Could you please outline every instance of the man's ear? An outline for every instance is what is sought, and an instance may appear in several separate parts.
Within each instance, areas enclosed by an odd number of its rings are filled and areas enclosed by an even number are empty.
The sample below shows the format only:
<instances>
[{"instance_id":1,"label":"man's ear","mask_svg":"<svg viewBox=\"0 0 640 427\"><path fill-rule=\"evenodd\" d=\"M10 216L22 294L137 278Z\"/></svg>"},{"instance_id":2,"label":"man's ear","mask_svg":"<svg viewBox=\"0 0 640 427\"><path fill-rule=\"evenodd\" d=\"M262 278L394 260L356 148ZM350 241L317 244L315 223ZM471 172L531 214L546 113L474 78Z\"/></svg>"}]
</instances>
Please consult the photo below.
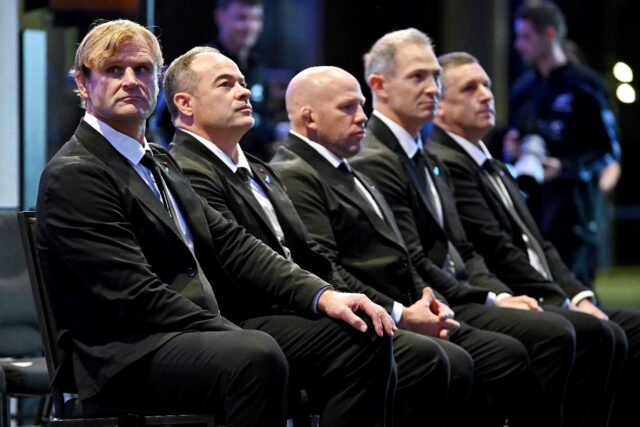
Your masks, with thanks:
<instances>
[{"instance_id":1,"label":"man's ear","mask_svg":"<svg viewBox=\"0 0 640 427\"><path fill-rule=\"evenodd\" d=\"M381 99L386 99L387 97L386 81L385 77L381 74L372 74L367 78L367 82L369 86L371 91L375 94L376 98Z\"/></svg>"},{"instance_id":2,"label":"man's ear","mask_svg":"<svg viewBox=\"0 0 640 427\"><path fill-rule=\"evenodd\" d=\"M182 115L189 117L193 117L192 100L192 96L185 92L177 92L174 96L172 101Z\"/></svg>"},{"instance_id":3,"label":"man's ear","mask_svg":"<svg viewBox=\"0 0 640 427\"><path fill-rule=\"evenodd\" d=\"M301 108L301 113L300 115L302 119L305 126L306 127L310 129L316 129L317 127L316 121L316 117L313 110L310 106L306 105Z\"/></svg>"},{"instance_id":4,"label":"man's ear","mask_svg":"<svg viewBox=\"0 0 640 427\"><path fill-rule=\"evenodd\" d=\"M89 91L87 87L87 85L88 77L83 73L79 72L77 73L76 73L74 77L76 84L77 90L81 97L86 101L89 97Z\"/></svg>"}]
</instances>

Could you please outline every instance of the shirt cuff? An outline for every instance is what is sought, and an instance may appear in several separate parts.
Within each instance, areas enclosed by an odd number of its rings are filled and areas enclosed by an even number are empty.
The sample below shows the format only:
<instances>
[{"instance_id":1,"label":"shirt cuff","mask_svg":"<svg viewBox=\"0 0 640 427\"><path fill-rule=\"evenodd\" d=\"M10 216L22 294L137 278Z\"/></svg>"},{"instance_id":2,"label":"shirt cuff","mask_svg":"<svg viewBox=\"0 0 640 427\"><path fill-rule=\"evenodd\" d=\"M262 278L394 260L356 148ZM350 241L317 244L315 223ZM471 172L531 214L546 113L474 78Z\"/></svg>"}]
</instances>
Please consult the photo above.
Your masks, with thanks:
<instances>
[{"instance_id":1,"label":"shirt cuff","mask_svg":"<svg viewBox=\"0 0 640 427\"><path fill-rule=\"evenodd\" d=\"M400 302L394 301L392 310L391 315L392 318L397 325L400 321L403 313L404 307Z\"/></svg>"},{"instance_id":2,"label":"shirt cuff","mask_svg":"<svg viewBox=\"0 0 640 427\"><path fill-rule=\"evenodd\" d=\"M485 302L485 306L489 306L489 307L494 305L496 298L496 294L493 292L488 292Z\"/></svg>"},{"instance_id":3,"label":"shirt cuff","mask_svg":"<svg viewBox=\"0 0 640 427\"><path fill-rule=\"evenodd\" d=\"M568 308L571 302L568 298L565 298L561 306L561 308Z\"/></svg>"},{"instance_id":4,"label":"shirt cuff","mask_svg":"<svg viewBox=\"0 0 640 427\"><path fill-rule=\"evenodd\" d=\"M504 292L501 293L497 295L493 292L488 292L487 298L485 304L487 306L493 306L497 300L498 301L499 301L505 298L513 296L511 294Z\"/></svg>"},{"instance_id":5,"label":"shirt cuff","mask_svg":"<svg viewBox=\"0 0 640 427\"><path fill-rule=\"evenodd\" d=\"M586 291L582 291L577 294L571 299L571 303L575 305L576 305L581 301L587 298L590 298L592 302L593 300L594 302L595 296L594 292L589 290L584 290Z\"/></svg>"},{"instance_id":6,"label":"shirt cuff","mask_svg":"<svg viewBox=\"0 0 640 427\"><path fill-rule=\"evenodd\" d=\"M324 292L328 290L333 289L331 286L325 286L317 291L312 301L312 310L314 313L318 313L317 308L318 301L321 296Z\"/></svg>"}]
</instances>

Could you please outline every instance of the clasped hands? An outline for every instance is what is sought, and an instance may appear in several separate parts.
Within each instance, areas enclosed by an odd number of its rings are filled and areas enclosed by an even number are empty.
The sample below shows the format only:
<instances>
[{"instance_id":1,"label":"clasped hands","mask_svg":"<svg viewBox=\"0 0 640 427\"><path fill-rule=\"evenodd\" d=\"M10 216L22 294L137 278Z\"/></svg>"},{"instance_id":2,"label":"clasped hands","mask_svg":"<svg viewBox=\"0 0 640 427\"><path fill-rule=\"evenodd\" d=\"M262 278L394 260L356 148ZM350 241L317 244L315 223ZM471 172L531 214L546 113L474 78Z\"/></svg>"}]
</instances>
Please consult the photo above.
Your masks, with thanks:
<instances>
[{"instance_id":1,"label":"clasped hands","mask_svg":"<svg viewBox=\"0 0 640 427\"><path fill-rule=\"evenodd\" d=\"M408 330L425 335L447 339L451 333L461 326L454 318L454 312L445 304L436 299L430 287L424 287L422 293L422 297L409 307L405 307L399 322L399 326Z\"/></svg>"}]
</instances>

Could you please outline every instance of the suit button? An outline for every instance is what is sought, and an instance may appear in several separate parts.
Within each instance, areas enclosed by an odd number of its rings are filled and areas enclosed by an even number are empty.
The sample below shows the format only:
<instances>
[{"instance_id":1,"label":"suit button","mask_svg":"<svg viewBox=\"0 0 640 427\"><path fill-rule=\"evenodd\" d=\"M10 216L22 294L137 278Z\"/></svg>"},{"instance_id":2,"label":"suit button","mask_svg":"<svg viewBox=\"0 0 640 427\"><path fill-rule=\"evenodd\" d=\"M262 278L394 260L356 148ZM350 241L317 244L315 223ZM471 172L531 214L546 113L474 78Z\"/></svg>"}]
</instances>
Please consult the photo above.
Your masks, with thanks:
<instances>
[{"instance_id":1,"label":"suit button","mask_svg":"<svg viewBox=\"0 0 640 427\"><path fill-rule=\"evenodd\" d=\"M189 267L186 272L186 274L190 277L195 277L197 274L197 269L193 267Z\"/></svg>"},{"instance_id":2,"label":"suit button","mask_svg":"<svg viewBox=\"0 0 640 427\"><path fill-rule=\"evenodd\" d=\"M538 302L539 304L543 304L544 302L544 298L540 297L539 299L538 297Z\"/></svg>"}]
</instances>

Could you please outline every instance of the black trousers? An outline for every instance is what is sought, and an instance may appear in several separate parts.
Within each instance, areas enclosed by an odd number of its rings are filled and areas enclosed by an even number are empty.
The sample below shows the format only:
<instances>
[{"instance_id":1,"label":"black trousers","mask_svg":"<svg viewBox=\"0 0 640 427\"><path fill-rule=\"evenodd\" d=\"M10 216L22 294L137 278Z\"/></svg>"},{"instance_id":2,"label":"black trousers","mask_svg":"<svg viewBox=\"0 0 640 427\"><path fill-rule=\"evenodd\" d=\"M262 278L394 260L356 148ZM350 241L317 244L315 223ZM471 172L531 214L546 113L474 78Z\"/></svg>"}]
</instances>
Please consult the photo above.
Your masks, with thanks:
<instances>
[{"instance_id":1,"label":"black trousers","mask_svg":"<svg viewBox=\"0 0 640 427\"><path fill-rule=\"evenodd\" d=\"M454 421L454 425L463 426L472 426L500 427L504 425L504 421L508 418L511 426L542 426L539 412L531 411L531 404L542 398L544 394L532 371L526 349L520 341L507 335L475 328L465 323L461 323L461 328L451 335L451 341L465 349L473 357L474 367L474 384L469 401Z\"/></svg>"},{"instance_id":2,"label":"black trousers","mask_svg":"<svg viewBox=\"0 0 640 427\"><path fill-rule=\"evenodd\" d=\"M464 407L472 386L474 369L471 356L462 348L449 342L400 329L393 339L394 353L398 375L393 426L415 427L428 425L435 427L446 426L450 418Z\"/></svg>"},{"instance_id":3,"label":"black trousers","mask_svg":"<svg viewBox=\"0 0 640 427\"><path fill-rule=\"evenodd\" d=\"M530 391L526 404L530 409L535 407L535 415L543 426L563 426L563 410L565 393L575 354L575 330L567 319L557 314L549 312L538 312L488 306L477 304L467 304L453 308L458 319L480 329L502 333L517 339L525 347L535 380L540 386ZM512 425L517 424L517 419L511 419ZM511 418L517 417L517 414L511 414ZM521 400L519 395L514 397ZM516 408L520 406L516 403Z\"/></svg>"},{"instance_id":4,"label":"black trousers","mask_svg":"<svg viewBox=\"0 0 640 427\"><path fill-rule=\"evenodd\" d=\"M100 406L121 407L140 412L188 413L215 414L217 419L225 421L228 427L284 426L286 421L286 393L288 369L285 356L273 338L261 331L240 330L236 331L187 332L174 337L156 351L133 364L115 376L98 394L82 402L84 411Z\"/></svg>"},{"instance_id":5,"label":"black trousers","mask_svg":"<svg viewBox=\"0 0 640 427\"><path fill-rule=\"evenodd\" d=\"M325 318L314 319L290 315L256 317L240 323L243 328L260 330L269 334L275 339L289 362L290 386L303 388L308 391L313 406L319 410L320 425L324 427L371 426L383 426L390 415L395 390L393 380L396 374L393 358L393 346L391 337L377 337L371 325L366 333L360 332L343 322Z\"/></svg>"},{"instance_id":6,"label":"black trousers","mask_svg":"<svg viewBox=\"0 0 640 427\"><path fill-rule=\"evenodd\" d=\"M626 358L627 342L624 331L614 321L602 321L593 316L579 312L552 306L543 306L545 311L557 313L569 320L575 329L576 343L576 350L573 368L569 380L565 402L565 426L607 426L613 403L614 394L617 389L623 365Z\"/></svg>"},{"instance_id":7,"label":"black trousers","mask_svg":"<svg viewBox=\"0 0 640 427\"><path fill-rule=\"evenodd\" d=\"M615 393L615 402L609 424L610 427L621 427L629 425L629 420L633 420L637 418L638 394L638 384L640 384L640 311L628 309L612 310L606 309L605 311L609 317L611 322L619 326L624 333L627 344L627 351L625 360L613 373L621 376L617 389L612 391ZM623 341L619 336L617 341Z\"/></svg>"}]
</instances>

